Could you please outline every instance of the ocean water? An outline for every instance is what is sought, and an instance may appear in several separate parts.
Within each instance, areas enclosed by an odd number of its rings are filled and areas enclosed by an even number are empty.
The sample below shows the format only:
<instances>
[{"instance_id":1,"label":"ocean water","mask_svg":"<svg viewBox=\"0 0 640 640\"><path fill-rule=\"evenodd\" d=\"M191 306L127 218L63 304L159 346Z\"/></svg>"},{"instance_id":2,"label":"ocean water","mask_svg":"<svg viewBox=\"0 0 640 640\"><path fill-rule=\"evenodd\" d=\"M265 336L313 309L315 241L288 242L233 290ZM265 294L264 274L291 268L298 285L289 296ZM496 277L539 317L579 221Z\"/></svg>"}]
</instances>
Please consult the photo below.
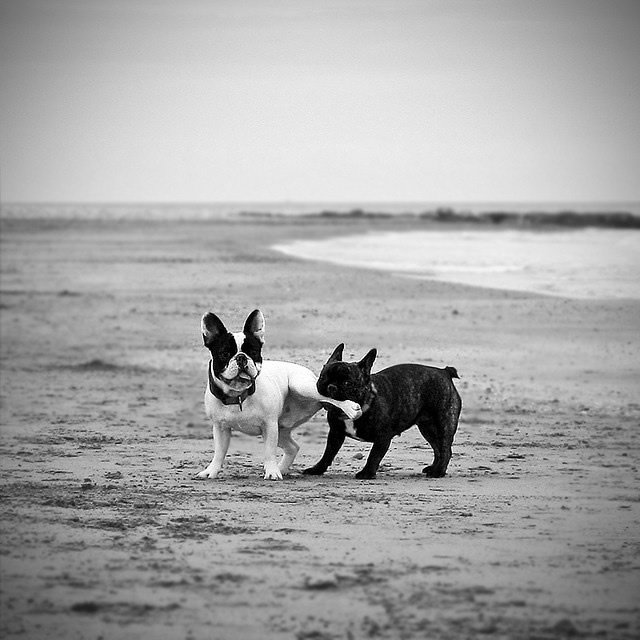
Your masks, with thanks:
<instances>
[{"instance_id":1,"label":"ocean water","mask_svg":"<svg viewBox=\"0 0 640 640\"><path fill-rule=\"evenodd\" d=\"M562 231L497 230L481 230L389 232L337 237L326 240L307 240L274 246L277 250L294 257L357 267L390 271L403 276L459 283L473 286L532 292L570 298L613 299L627 298L640 299L640 230L587 229Z\"/></svg>"}]
</instances>

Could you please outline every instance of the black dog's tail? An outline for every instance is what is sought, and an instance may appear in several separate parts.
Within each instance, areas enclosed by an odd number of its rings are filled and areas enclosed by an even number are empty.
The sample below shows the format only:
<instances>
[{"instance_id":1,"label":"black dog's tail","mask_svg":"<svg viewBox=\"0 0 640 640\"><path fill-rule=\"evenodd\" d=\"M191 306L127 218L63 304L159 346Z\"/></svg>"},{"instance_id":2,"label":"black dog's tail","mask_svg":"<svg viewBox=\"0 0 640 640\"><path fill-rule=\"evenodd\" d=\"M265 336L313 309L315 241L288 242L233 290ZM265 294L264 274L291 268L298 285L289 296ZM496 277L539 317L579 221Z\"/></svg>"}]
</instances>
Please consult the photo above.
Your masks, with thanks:
<instances>
[{"instance_id":1,"label":"black dog's tail","mask_svg":"<svg viewBox=\"0 0 640 640\"><path fill-rule=\"evenodd\" d=\"M444 369L449 375L452 378L460 378L457 371L454 367L448 366L447 365Z\"/></svg>"}]
</instances>

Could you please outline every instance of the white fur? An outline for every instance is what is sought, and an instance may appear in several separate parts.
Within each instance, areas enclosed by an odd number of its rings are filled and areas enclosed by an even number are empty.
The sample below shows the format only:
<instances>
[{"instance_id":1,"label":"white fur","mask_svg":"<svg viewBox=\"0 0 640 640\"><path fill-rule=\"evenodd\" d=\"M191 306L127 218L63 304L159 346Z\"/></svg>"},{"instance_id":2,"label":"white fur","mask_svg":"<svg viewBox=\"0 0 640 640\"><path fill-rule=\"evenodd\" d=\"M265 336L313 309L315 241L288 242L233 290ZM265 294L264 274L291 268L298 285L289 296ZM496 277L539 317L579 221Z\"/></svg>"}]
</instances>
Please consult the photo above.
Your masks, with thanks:
<instances>
[{"instance_id":1,"label":"white fur","mask_svg":"<svg viewBox=\"0 0 640 640\"><path fill-rule=\"evenodd\" d=\"M327 403L339 408L352 420L362 415L359 405L350 401L337 401L323 396L317 391L315 374L305 367L292 363L277 361L264 361L260 374L256 379L256 391L242 403L242 411L237 404L225 405L212 395L207 384L205 395L205 410L213 425L214 456L210 464L196 475L200 478L216 478L222 469L233 429L251 435L262 435L265 446L264 463L265 479L280 480L288 471L300 448L291 437L292 430L307 421ZM283 450L283 456L278 463L276 456L278 446Z\"/></svg>"},{"instance_id":2,"label":"white fur","mask_svg":"<svg viewBox=\"0 0 640 640\"><path fill-rule=\"evenodd\" d=\"M237 332L233 334L237 347L238 352L242 351L241 350L242 345L245 339L245 334L242 332Z\"/></svg>"},{"instance_id":3,"label":"white fur","mask_svg":"<svg viewBox=\"0 0 640 640\"><path fill-rule=\"evenodd\" d=\"M346 419L343 421L345 425L345 432L347 437L363 442L362 438L358 437L355 430L354 424L354 420L350 419Z\"/></svg>"},{"instance_id":4,"label":"white fur","mask_svg":"<svg viewBox=\"0 0 640 640\"><path fill-rule=\"evenodd\" d=\"M241 348L245 338L245 334L241 332L232 334L236 343L238 352L232 357L227 366L220 374L226 380L221 382L220 386L224 389L223 385L228 386L235 392L241 392L245 389L251 386L252 381L245 382L236 379L240 371L237 361L238 355L242 354L247 357L248 365L247 373L254 380L260 372L261 368L261 363L256 363L242 352ZM230 383L233 379L234 383Z\"/></svg>"}]
</instances>

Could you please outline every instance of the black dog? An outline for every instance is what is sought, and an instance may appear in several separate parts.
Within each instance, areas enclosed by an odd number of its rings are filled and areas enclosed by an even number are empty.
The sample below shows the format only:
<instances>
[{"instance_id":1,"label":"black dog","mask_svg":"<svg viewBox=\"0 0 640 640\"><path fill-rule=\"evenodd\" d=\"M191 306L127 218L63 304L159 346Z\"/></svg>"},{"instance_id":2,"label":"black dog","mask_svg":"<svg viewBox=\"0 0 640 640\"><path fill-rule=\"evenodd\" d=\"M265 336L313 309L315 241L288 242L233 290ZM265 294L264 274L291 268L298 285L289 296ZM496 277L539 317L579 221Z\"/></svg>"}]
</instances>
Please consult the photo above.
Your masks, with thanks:
<instances>
[{"instance_id":1,"label":"black dog","mask_svg":"<svg viewBox=\"0 0 640 640\"><path fill-rule=\"evenodd\" d=\"M328 409L329 432L325 452L317 464L302 473L313 475L323 474L331 464L347 436L374 443L364 468L356 474L356 479L374 479L380 463L389 448L392 438L415 424L434 451L434 463L421 471L429 477L444 477L451 455L451 448L462 405L461 399L452 381L459 377L455 368L447 366L443 369L415 364L403 364L392 366L374 374L369 373L378 352L373 348L359 363L342 362L343 344L339 344L323 368L317 383L317 389L321 394L336 400L351 400L361 404L363 415L354 421L350 420L338 409L332 407Z\"/></svg>"}]
</instances>

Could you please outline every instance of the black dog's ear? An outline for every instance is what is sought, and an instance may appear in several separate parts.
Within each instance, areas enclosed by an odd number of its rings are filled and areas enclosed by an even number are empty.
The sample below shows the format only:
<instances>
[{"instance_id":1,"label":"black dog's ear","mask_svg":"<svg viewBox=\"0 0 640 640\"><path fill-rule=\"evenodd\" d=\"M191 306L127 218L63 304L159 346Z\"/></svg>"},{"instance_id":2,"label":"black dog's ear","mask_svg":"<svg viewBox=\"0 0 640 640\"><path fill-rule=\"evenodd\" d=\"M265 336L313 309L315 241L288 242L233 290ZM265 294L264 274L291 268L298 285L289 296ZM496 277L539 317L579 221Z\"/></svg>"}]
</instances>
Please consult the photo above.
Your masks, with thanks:
<instances>
[{"instance_id":1,"label":"black dog's ear","mask_svg":"<svg viewBox=\"0 0 640 640\"><path fill-rule=\"evenodd\" d=\"M264 345L265 333L265 320L261 311L256 308L247 318L242 332L247 336L253 336L259 340Z\"/></svg>"},{"instance_id":2,"label":"black dog's ear","mask_svg":"<svg viewBox=\"0 0 640 640\"><path fill-rule=\"evenodd\" d=\"M334 362L342 361L343 355L343 351L345 346L343 342L336 347L331 355L327 361L325 366L333 363Z\"/></svg>"},{"instance_id":3,"label":"black dog's ear","mask_svg":"<svg viewBox=\"0 0 640 640\"><path fill-rule=\"evenodd\" d=\"M201 324L204 344L208 349L215 338L228 332L225 326L219 318L213 313L209 312L202 317Z\"/></svg>"},{"instance_id":4,"label":"black dog's ear","mask_svg":"<svg viewBox=\"0 0 640 640\"><path fill-rule=\"evenodd\" d=\"M368 376L370 375L371 369L375 360L377 356L377 350L373 347L366 355L362 360L357 363L361 370Z\"/></svg>"}]
</instances>

